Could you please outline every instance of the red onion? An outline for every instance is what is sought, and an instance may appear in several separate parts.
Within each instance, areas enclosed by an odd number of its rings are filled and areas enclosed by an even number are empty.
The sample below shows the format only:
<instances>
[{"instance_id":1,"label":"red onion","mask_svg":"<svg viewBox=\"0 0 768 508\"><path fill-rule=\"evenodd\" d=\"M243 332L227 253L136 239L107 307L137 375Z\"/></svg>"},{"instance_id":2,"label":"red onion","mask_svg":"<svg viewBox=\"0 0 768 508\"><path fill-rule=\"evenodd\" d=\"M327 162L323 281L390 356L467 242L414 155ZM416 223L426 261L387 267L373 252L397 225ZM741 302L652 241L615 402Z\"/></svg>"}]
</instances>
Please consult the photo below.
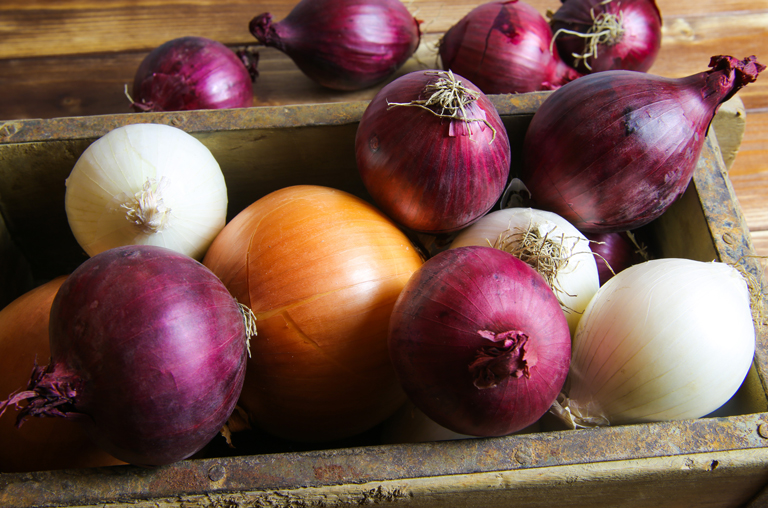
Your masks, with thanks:
<instances>
[{"instance_id":1,"label":"red onion","mask_svg":"<svg viewBox=\"0 0 768 508\"><path fill-rule=\"evenodd\" d=\"M553 14L550 21L555 40L555 44L562 59L571 66L584 73L618 69L641 71L647 71L655 61L661 46L661 31L662 21L660 12L654 0L563 0L561 7Z\"/></svg>"},{"instance_id":2,"label":"red onion","mask_svg":"<svg viewBox=\"0 0 768 508\"><path fill-rule=\"evenodd\" d=\"M583 232L611 232L636 229L661 215L687 189L704 143L708 127L720 105L747 84L755 80L764 67L753 56L741 61L729 56L716 56L711 59L710 70L682 78L667 78L634 71L614 70L586 75L553 92L535 113L523 142L523 161L520 176L531 194L534 206L559 214Z\"/></svg>"},{"instance_id":3,"label":"red onion","mask_svg":"<svg viewBox=\"0 0 768 508\"><path fill-rule=\"evenodd\" d=\"M519 0L489 2L476 7L446 32L440 43L439 51L443 67L463 76L474 83L486 94L516 93L555 89L581 75L565 64L551 47L552 32L545 18L529 4Z\"/></svg>"},{"instance_id":4,"label":"red onion","mask_svg":"<svg viewBox=\"0 0 768 508\"><path fill-rule=\"evenodd\" d=\"M494 436L512 433L535 422L546 413L562 389L570 363L571 340L568 325L557 298L542 276L524 262L510 254L491 247L469 246L444 251L429 259L410 279L397 301L390 320L389 345L391 357L402 386L414 405L439 424L454 432L477 436Z\"/></svg>"},{"instance_id":5,"label":"red onion","mask_svg":"<svg viewBox=\"0 0 768 508\"><path fill-rule=\"evenodd\" d=\"M632 265L642 262L648 259L645 249L637 242L633 233L626 231L608 233L589 233L585 235L590 241L590 249L595 253L600 285L604 284L616 274Z\"/></svg>"},{"instance_id":6,"label":"red onion","mask_svg":"<svg viewBox=\"0 0 768 508\"><path fill-rule=\"evenodd\" d=\"M273 23L271 13L260 14L251 21L249 27L250 31L260 44L278 49L290 57L304 74L321 85L333 89L348 91L366 88L382 81L390 76L412 56L419 44L421 35L419 26L420 22L414 18L400 0L301 0L283 21Z\"/></svg>"},{"instance_id":7,"label":"red onion","mask_svg":"<svg viewBox=\"0 0 768 508\"><path fill-rule=\"evenodd\" d=\"M28 388L0 404L0 414L9 405L27 401L18 414L19 426L29 416L59 416L81 422L95 442L115 457L130 463L147 466L167 464L189 457L204 447L220 430L234 408L243 384L247 354L245 322L239 306L220 280L199 262L169 249L151 246L126 246L105 251L87 260L68 277L54 299L50 316L51 361L47 367L35 366Z\"/></svg>"},{"instance_id":8,"label":"red onion","mask_svg":"<svg viewBox=\"0 0 768 508\"><path fill-rule=\"evenodd\" d=\"M132 105L136 111L172 111L250 107L253 103L253 82L258 74L256 70L257 53L243 51L236 53L221 43L206 38L189 36L171 40L152 50L141 63L134 77Z\"/></svg>"},{"instance_id":9,"label":"red onion","mask_svg":"<svg viewBox=\"0 0 768 508\"><path fill-rule=\"evenodd\" d=\"M454 231L469 225L490 210L504 190L510 167L510 145L505 128L493 104L475 85L460 76L445 71L416 71L398 78L381 89L372 100L361 118L355 141L357 165L364 184L379 208L397 222L413 230L426 233L438 233Z\"/></svg>"}]
</instances>

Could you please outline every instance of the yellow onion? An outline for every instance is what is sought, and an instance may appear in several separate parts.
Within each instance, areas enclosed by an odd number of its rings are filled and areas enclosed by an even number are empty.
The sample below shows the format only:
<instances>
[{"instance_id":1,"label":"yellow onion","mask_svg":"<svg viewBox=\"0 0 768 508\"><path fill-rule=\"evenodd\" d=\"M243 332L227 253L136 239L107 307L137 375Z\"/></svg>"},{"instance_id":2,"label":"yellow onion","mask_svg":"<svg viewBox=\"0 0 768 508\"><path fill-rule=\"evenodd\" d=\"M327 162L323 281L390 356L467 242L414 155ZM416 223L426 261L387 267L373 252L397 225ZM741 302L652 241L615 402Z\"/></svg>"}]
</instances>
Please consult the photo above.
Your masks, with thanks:
<instances>
[{"instance_id":1,"label":"yellow onion","mask_svg":"<svg viewBox=\"0 0 768 508\"><path fill-rule=\"evenodd\" d=\"M112 465L123 463L91 443L87 434L78 423L60 418L35 418L28 420L21 428L16 428L16 421L12 414L6 414L0 421L0 472L26 472L70 468L93 467ZM40 286L17 298L0 312L0 400L15 391L24 389L30 377L31 367L36 361L45 365L50 355L48 328L51 305L58 290L67 277L62 276Z\"/></svg>"},{"instance_id":2,"label":"yellow onion","mask_svg":"<svg viewBox=\"0 0 768 508\"><path fill-rule=\"evenodd\" d=\"M419 268L423 261L406 236L385 215L359 198L341 191L319 186L293 186L273 192L244 209L218 234L203 261L221 279L236 299L254 310L258 335L251 340L251 353L240 403L255 425L274 435L294 441L315 442L346 438L369 429L395 412L405 399L390 361L387 346L387 327L394 303L413 272Z\"/></svg>"}]
</instances>

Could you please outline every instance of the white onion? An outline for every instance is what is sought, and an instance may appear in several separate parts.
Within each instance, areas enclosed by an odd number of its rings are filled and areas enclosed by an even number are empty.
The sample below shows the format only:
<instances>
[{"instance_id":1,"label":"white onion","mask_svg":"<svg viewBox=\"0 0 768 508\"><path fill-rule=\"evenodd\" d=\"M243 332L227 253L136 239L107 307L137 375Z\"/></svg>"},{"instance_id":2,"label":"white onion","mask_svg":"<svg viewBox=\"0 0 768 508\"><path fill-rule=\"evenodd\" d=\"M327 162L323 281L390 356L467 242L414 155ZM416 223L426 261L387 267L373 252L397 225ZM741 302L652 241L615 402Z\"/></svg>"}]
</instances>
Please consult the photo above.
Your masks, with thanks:
<instances>
[{"instance_id":1,"label":"white onion","mask_svg":"<svg viewBox=\"0 0 768 508\"><path fill-rule=\"evenodd\" d=\"M702 417L719 408L736 393L750 369L755 348L755 331L752 314L750 289L743 275L729 264L681 259L656 259L624 269L603 285L585 311L574 336L571 369L564 393L554 410L572 427L676 420Z\"/></svg>"},{"instance_id":2,"label":"white onion","mask_svg":"<svg viewBox=\"0 0 768 508\"><path fill-rule=\"evenodd\" d=\"M472 225L460 232L451 244L451 248L472 245L489 245L511 252L527 262L547 279L561 303L572 335L584 310L600 286L597 264L588 239L565 219L551 212L529 208L506 208L489 213ZM555 249L559 250L554 261L554 270L549 269L541 258L538 263L531 262L515 252L523 246L523 238L532 234L541 239L546 238ZM531 250L538 250L545 246L541 244L534 244L532 249L525 248L526 256L531 256Z\"/></svg>"},{"instance_id":3,"label":"white onion","mask_svg":"<svg viewBox=\"0 0 768 508\"><path fill-rule=\"evenodd\" d=\"M65 208L70 227L77 241L90 257L111 248L125 245L142 244L166 247L199 260L225 224L228 200L224 177L216 160L207 147L191 135L175 127L157 124L136 124L116 128L92 143L79 158L66 182Z\"/></svg>"}]
</instances>

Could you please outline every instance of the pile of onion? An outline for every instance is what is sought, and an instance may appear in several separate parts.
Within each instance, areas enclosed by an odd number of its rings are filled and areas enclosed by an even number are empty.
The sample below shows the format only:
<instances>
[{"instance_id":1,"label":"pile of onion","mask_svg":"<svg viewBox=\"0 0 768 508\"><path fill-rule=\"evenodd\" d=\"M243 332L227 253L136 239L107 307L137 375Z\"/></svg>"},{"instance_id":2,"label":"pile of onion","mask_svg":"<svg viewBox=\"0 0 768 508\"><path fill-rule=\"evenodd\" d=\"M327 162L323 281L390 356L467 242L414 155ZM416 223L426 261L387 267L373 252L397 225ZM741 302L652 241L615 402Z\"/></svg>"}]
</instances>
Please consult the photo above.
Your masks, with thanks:
<instances>
[{"instance_id":1,"label":"pile of onion","mask_svg":"<svg viewBox=\"0 0 768 508\"><path fill-rule=\"evenodd\" d=\"M257 319L259 337L250 344L252 352L239 405L247 412L252 424L269 433L292 441L317 442L341 439L366 431L390 416L405 400L387 353L387 326L394 303L408 279L423 261L406 236L380 211L356 196L331 188L315 186L296 186L280 189L257 200L231 220L211 246L204 260L239 302L250 307Z\"/></svg>"},{"instance_id":2,"label":"pile of onion","mask_svg":"<svg viewBox=\"0 0 768 508\"><path fill-rule=\"evenodd\" d=\"M253 103L253 84L258 73L256 69L259 54L243 51L236 53L220 42L197 36L187 36L168 41L154 49L142 60L134 76L132 106L135 111L175 111L251 107Z\"/></svg>"},{"instance_id":3,"label":"pile of onion","mask_svg":"<svg viewBox=\"0 0 768 508\"><path fill-rule=\"evenodd\" d=\"M520 430L534 423L548 411L560 392L568 372L571 349L571 338L568 325L557 298L543 277L524 262L510 254L488 246L469 246L445 250L429 259L408 282L393 309L389 332L389 351L400 381L409 398L424 414L443 427L457 433L478 436L501 436Z\"/></svg>"},{"instance_id":4,"label":"pile of onion","mask_svg":"<svg viewBox=\"0 0 768 508\"><path fill-rule=\"evenodd\" d=\"M113 129L90 145L79 158L66 181L65 208L69 225L78 243L90 257L113 247L135 244L157 245L171 249L200 260L213 239L224 226L226 220L228 197L225 179L218 163L208 148L193 136L178 128L159 124L133 124Z\"/></svg>"},{"instance_id":5,"label":"pile of onion","mask_svg":"<svg viewBox=\"0 0 768 508\"><path fill-rule=\"evenodd\" d=\"M640 72L617 70L588 74L554 91L536 111L524 139L520 177L531 194L533 206L557 213L583 232L598 233L632 230L648 223L662 214L687 188L699 158L709 126L720 105L748 83L753 82L764 68L753 56L740 61L730 56L716 56L711 59L710 70L682 78L667 78Z\"/></svg>"},{"instance_id":6,"label":"pile of onion","mask_svg":"<svg viewBox=\"0 0 768 508\"><path fill-rule=\"evenodd\" d=\"M58 418L35 418L17 429L13 418L0 418L0 472L23 472L113 465L122 463L93 444L82 427L74 422ZM48 325L51 306L56 294L67 277L61 276L41 285L19 297L0 311L0 394L7 394L26 387L32 366L37 358L47 360L50 356Z\"/></svg>"},{"instance_id":7,"label":"pile of onion","mask_svg":"<svg viewBox=\"0 0 768 508\"><path fill-rule=\"evenodd\" d=\"M221 429L234 409L245 374L248 335L243 311L216 276L197 261L168 249L152 246L128 246L108 250L86 260L62 284L53 301L50 313L50 363L45 367L35 365L27 389L12 394L0 404L0 414L13 405L19 410L17 422L20 426L29 417L62 417L83 425L86 433L104 450L118 459L137 465L152 466L167 464L184 459L200 451Z\"/></svg>"},{"instance_id":8,"label":"pile of onion","mask_svg":"<svg viewBox=\"0 0 768 508\"><path fill-rule=\"evenodd\" d=\"M400 0L301 0L282 21L273 23L271 13L264 13L255 17L249 24L249 30L260 44L277 49L289 56L304 74L321 85L332 89L348 91L366 88L381 82L395 73L416 51L421 37L420 22L414 18Z\"/></svg>"},{"instance_id":9,"label":"pile of onion","mask_svg":"<svg viewBox=\"0 0 768 508\"><path fill-rule=\"evenodd\" d=\"M484 3L473 9L446 32L440 42L439 51L443 68L461 75L473 82L486 94L519 93L555 89L580 76L578 72L564 62L552 47L552 31L546 19L532 6L521 0L505 0Z\"/></svg>"},{"instance_id":10,"label":"pile of onion","mask_svg":"<svg viewBox=\"0 0 768 508\"><path fill-rule=\"evenodd\" d=\"M550 22L552 29L554 41L560 56L568 65L585 74L587 73L622 69L644 72L650 69L656 58L660 49L662 36L661 31L662 23L661 14L654 0L563 0L562 5L551 16Z\"/></svg>"},{"instance_id":11,"label":"pile of onion","mask_svg":"<svg viewBox=\"0 0 768 508\"><path fill-rule=\"evenodd\" d=\"M634 265L620 272L603 285L590 303L581 320L574 338L571 371L562 395L552 409L572 428L697 418L707 415L727 402L739 389L751 366L755 348L755 327L752 310L753 295L746 279L737 268L724 263L665 258Z\"/></svg>"},{"instance_id":12,"label":"pile of onion","mask_svg":"<svg viewBox=\"0 0 768 508\"><path fill-rule=\"evenodd\" d=\"M489 211L503 194L510 169L510 144L504 124L490 99L471 82L451 72L426 70L412 72L396 79L381 89L367 107L360 122L355 139L356 162L363 183L379 208L398 223L414 231L433 234L452 232L467 226Z\"/></svg>"}]
</instances>

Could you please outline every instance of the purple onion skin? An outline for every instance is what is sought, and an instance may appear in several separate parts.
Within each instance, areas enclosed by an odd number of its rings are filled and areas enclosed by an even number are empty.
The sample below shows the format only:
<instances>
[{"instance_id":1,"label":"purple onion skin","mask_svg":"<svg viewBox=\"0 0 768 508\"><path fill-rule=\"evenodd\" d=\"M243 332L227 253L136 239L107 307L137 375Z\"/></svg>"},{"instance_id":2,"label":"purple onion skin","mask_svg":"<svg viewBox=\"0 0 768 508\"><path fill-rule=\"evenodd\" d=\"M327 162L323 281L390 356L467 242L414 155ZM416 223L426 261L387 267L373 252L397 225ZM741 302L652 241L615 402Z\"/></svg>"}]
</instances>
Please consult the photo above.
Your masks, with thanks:
<instances>
[{"instance_id":1,"label":"purple onion skin","mask_svg":"<svg viewBox=\"0 0 768 508\"><path fill-rule=\"evenodd\" d=\"M396 222L415 231L434 234L456 231L474 222L491 209L503 192L509 174L511 153L506 130L493 104L475 85L460 76L455 76L465 87L479 93L479 98L466 106L467 118L486 118L492 128L482 122L471 122L442 118L420 107L402 106L389 107L391 103L406 103L427 98L426 87L439 79L438 71L416 71L400 77L383 87L369 104L361 119L355 139L356 162L364 185L379 208Z\"/></svg>"},{"instance_id":2,"label":"purple onion skin","mask_svg":"<svg viewBox=\"0 0 768 508\"><path fill-rule=\"evenodd\" d=\"M349 91L367 88L381 82L392 75L413 55L419 44L421 36L419 21L414 18L400 0L301 0L281 22L273 23L271 13L257 15L249 24L250 31L260 44L277 49L289 56L302 72L311 79L323 86L334 90Z\"/></svg>"},{"instance_id":3,"label":"purple onion skin","mask_svg":"<svg viewBox=\"0 0 768 508\"><path fill-rule=\"evenodd\" d=\"M635 264L645 261L646 259L639 250L639 248L628 235L626 231L621 232L605 233L588 233L584 235L590 240L590 248L597 255L596 260L598 270L600 285L608 281L617 273Z\"/></svg>"},{"instance_id":4,"label":"purple onion skin","mask_svg":"<svg viewBox=\"0 0 768 508\"><path fill-rule=\"evenodd\" d=\"M519 0L499 2L489 2L476 7L446 32L440 43L439 51L443 67L463 76L471 81L487 94L520 93L555 89L582 75L564 63L556 51L550 51L552 33L548 23L538 11L528 4Z\"/></svg>"},{"instance_id":5,"label":"purple onion skin","mask_svg":"<svg viewBox=\"0 0 768 508\"><path fill-rule=\"evenodd\" d=\"M533 206L559 214L583 232L600 233L633 230L659 217L687 188L702 150L708 127L720 105L748 83L754 81L764 68L752 56L742 61L726 56L712 57L709 71L678 79L667 78L634 71L615 70L586 75L553 92L535 113L524 139L520 177L531 193Z\"/></svg>"},{"instance_id":6,"label":"purple onion skin","mask_svg":"<svg viewBox=\"0 0 768 508\"><path fill-rule=\"evenodd\" d=\"M583 54L585 50L585 39L579 36L563 33L557 35L555 43L561 58L569 65L584 74L609 70L632 70L644 72L650 69L656 58L661 46L661 33L662 21L661 14L654 0L616 0L606 3L602 0L564 0L561 6L553 15L550 22L554 34L561 28L585 34L593 25L592 11L596 17L603 13L611 15L621 15L623 19L623 35L613 44L601 44L597 46L597 57L588 57L589 69L580 61L576 61L572 54Z\"/></svg>"},{"instance_id":7,"label":"purple onion skin","mask_svg":"<svg viewBox=\"0 0 768 508\"><path fill-rule=\"evenodd\" d=\"M247 353L244 321L236 302L216 276L197 261L162 247L144 246L127 246L108 250L87 260L70 275L57 294L52 305L50 324L51 360L46 368L36 367L31 385L37 394L19 414L19 423L29 416L62 416L82 423L98 445L118 459L137 465L156 466L180 461L201 450L220 430L234 409L243 385ZM59 407L50 407L43 394L53 394L53 401L65 402Z\"/></svg>"},{"instance_id":8,"label":"purple onion skin","mask_svg":"<svg viewBox=\"0 0 768 508\"><path fill-rule=\"evenodd\" d=\"M474 246L449 249L430 258L411 278L396 302L390 322L389 343L390 355L404 390L414 404L435 422L455 432L477 436L499 436L518 431L535 422L546 413L562 388L570 365L571 343L568 325L555 295L542 276L515 256L491 247ZM527 371L513 370L510 375L487 376L487 370L479 376L482 388L477 387L476 357L500 351L501 345L483 337L478 331L488 331L498 334L515 330L527 335L523 357L514 353L497 357L512 362L524 360Z\"/></svg>"},{"instance_id":9,"label":"purple onion skin","mask_svg":"<svg viewBox=\"0 0 768 508\"><path fill-rule=\"evenodd\" d=\"M255 78L254 70L248 68L237 54L221 43L206 38L189 36L171 40L152 50L141 63L134 77L133 92L133 109L137 111L176 111L251 107L253 103L253 82Z\"/></svg>"}]
</instances>

